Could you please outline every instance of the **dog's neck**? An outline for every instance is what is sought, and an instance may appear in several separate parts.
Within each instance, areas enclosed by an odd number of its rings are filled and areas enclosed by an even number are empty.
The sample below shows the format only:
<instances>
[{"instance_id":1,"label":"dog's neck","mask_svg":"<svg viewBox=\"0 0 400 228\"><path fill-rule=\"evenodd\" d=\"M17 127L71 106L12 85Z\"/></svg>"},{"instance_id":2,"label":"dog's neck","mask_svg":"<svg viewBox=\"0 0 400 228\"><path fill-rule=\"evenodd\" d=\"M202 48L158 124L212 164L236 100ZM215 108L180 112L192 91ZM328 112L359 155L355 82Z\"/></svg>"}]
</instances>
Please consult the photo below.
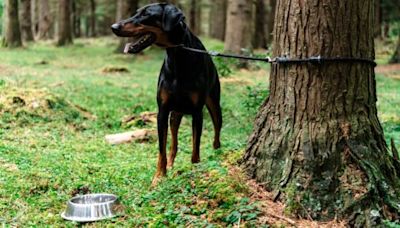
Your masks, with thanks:
<instances>
[{"instance_id":1,"label":"dog's neck","mask_svg":"<svg viewBox=\"0 0 400 228\"><path fill-rule=\"evenodd\" d=\"M205 50L205 49L201 42L187 27L184 23L172 33L171 40L178 46L165 49L167 54L165 61L165 67L167 67L167 71L174 75L182 75L189 72L177 72L177 70L185 70L192 69L197 66L201 65L204 60L204 55L196 53L192 53L179 47L182 46L189 47L198 49ZM186 67L177 67L175 66L188 66Z\"/></svg>"}]
</instances>

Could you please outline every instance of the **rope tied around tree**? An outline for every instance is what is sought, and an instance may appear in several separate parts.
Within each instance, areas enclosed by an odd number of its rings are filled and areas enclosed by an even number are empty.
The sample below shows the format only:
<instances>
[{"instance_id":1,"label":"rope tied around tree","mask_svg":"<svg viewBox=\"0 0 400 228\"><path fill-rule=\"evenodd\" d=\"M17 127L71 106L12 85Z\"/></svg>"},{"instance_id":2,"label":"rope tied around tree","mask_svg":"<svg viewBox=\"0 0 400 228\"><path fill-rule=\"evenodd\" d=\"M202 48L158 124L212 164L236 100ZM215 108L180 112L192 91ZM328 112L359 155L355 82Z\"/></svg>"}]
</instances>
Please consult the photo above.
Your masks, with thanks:
<instances>
[{"instance_id":1,"label":"rope tied around tree","mask_svg":"<svg viewBox=\"0 0 400 228\"><path fill-rule=\"evenodd\" d=\"M181 45L176 47L178 47L191 52L209 55L215 57L232 58L253 61L260 61L275 64L296 64L296 63L300 64L304 63L321 64L327 62L354 62L365 63L376 67L377 63L372 59L357 57L330 57L314 56L307 58L291 58L287 56L278 57L272 58L268 56L263 58L259 57L245 56L242 55L226 54L215 51L209 51L203 50L187 47Z\"/></svg>"}]
</instances>

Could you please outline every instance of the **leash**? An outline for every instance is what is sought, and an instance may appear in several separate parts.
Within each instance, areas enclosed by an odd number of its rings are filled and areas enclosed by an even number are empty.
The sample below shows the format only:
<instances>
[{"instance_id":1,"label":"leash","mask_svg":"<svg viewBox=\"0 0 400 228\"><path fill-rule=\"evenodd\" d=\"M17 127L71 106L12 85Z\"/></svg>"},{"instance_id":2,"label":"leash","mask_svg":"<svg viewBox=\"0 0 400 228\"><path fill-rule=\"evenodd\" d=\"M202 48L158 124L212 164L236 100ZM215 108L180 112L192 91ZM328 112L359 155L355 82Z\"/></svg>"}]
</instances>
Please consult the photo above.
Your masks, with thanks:
<instances>
[{"instance_id":1,"label":"leash","mask_svg":"<svg viewBox=\"0 0 400 228\"><path fill-rule=\"evenodd\" d=\"M377 63L372 59L356 57L328 57L314 56L307 58L290 58L286 56L272 58L268 56L264 57L265 58L257 57L247 56L231 54L226 54L215 51L209 51L198 49L182 46L184 45L179 45L175 46L191 52L208 55L214 57L230 58L246 60L255 61L260 61L268 63L277 64L292 64L297 63L301 64L304 63L309 63L320 64L326 62L354 62L365 63L376 67Z\"/></svg>"}]
</instances>

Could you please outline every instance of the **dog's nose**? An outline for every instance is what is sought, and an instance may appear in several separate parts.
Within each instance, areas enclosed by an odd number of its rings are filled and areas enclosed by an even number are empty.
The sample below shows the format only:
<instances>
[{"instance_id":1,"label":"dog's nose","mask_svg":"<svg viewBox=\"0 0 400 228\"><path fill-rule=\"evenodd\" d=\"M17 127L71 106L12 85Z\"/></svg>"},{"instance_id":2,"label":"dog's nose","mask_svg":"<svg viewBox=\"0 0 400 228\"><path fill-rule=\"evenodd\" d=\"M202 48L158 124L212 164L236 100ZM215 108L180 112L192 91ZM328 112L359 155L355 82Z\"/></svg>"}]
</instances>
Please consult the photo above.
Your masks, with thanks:
<instances>
[{"instance_id":1,"label":"dog's nose","mask_svg":"<svg viewBox=\"0 0 400 228\"><path fill-rule=\"evenodd\" d=\"M121 25L122 24L116 23L112 25L111 28L113 31L119 31L121 29Z\"/></svg>"}]
</instances>

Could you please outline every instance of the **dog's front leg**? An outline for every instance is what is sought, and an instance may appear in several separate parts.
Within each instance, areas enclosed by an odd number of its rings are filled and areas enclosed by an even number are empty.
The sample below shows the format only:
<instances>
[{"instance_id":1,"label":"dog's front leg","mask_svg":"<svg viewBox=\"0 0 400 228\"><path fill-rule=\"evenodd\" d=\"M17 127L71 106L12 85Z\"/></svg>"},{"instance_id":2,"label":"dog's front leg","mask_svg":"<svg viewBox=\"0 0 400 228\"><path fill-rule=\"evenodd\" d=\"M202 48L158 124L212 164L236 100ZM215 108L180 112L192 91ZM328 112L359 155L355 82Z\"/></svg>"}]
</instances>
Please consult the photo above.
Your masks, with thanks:
<instances>
[{"instance_id":1,"label":"dog's front leg","mask_svg":"<svg viewBox=\"0 0 400 228\"><path fill-rule=\"evenodd\" d=\"M157 118L158 135L159 147L159 152L157 170L152 182L153 186L157 184L161 177L166 176L167 159L166 152L167 136L169 111L164 109L160 107L159 110Z\"/></svg>"},{"instance_id":2,"label":"dog's front leg","mask_svg":"<svg viewBox=\"0 0 400 228\"><path fill-rule=\"evenodd\" d=\"M192 115L192 142L193 146L192 157L192 163L199 163L200 161L200 143L202 131L203 119L202 110L200 110Z\"/></svg>"}]
</instances>

